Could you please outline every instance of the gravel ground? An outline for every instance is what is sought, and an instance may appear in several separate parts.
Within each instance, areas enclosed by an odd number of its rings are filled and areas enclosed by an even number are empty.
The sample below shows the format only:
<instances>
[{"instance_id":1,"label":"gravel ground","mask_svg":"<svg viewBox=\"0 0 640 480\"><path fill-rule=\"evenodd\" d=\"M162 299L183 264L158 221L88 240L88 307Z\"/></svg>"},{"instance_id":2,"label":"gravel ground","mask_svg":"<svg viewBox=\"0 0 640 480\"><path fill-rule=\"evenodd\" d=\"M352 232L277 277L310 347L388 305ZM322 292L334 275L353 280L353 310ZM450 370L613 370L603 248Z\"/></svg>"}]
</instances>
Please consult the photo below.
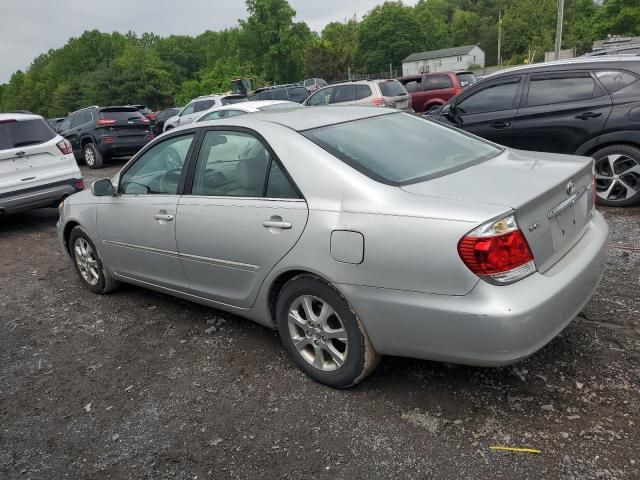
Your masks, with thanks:
<instances>
[{"instance_id":1,"label":"gravel ground","mask_svg":"<svg viewBox=\"0 0 640 480\"><path fill-rule=\"evenodd\" d=\"M640 479L640 330L638 288L640 268L640 248L639 209L604 210L611 227L612 247L603 284L579 317L561 335L533 357L510 368L486 369L388 357L365 383L348 391L332 390L309 381L286 357L274 332L243 319L128 285L109 296L96 296L83 289L69 261L59 251L55 238L56 210L41 210L0 220L0 478L41 479L76 478L283 478L592 479ZM495 452L488 447L502 445L540 449L542 454ZM105 170L84 172L88 181L91 175L110 175L121 165L112 165ZM218 331L205 333L214 324Z\"/></svg>"}]
</instances>

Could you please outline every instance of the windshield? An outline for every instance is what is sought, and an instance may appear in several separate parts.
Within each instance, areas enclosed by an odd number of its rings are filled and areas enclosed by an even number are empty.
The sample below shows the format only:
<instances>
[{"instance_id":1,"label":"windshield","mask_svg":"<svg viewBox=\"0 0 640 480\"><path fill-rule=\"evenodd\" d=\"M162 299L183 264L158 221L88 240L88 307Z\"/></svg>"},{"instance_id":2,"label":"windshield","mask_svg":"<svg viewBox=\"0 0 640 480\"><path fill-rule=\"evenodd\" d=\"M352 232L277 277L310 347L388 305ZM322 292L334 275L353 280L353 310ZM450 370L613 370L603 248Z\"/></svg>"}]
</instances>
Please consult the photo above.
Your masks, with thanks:
<instances>
[{"instance_id":1,"label":"windshield","mask_svg":"<svg viewBox=\"0 0 640 480\"><path fill-rule=\"evenodd\" d=\"M469 72L467 73L458 73L457 75L461 84L462 87L465 88L477 82L477 80L474 74Z\"/></svg>"},{"instance_id":2,"label":"windshield","mask_svg":"<svg viewBox=\"0 0 640 480\"><path fill-rule=\"evenodd\" d=\"M326 126L304 132L306 137L357 170L380 182L395 185L400 185L419 182L456 171L492 157L501 152L499 148L493 145L432 121L403 113L382 115L335 125Z\"/></svg>"},{"instance_id":3,"label":"windshield","mask_svg":"<svg viewBox=\"0 0 640 480\"><path fill-rule=\"evenodd\" d=\"M4 120L0 121L0 150L9 149L44 143L54 138L56 134L46 122L42 119L33 119L20 121L10 120Z\"/></svg>"}]
</instances>

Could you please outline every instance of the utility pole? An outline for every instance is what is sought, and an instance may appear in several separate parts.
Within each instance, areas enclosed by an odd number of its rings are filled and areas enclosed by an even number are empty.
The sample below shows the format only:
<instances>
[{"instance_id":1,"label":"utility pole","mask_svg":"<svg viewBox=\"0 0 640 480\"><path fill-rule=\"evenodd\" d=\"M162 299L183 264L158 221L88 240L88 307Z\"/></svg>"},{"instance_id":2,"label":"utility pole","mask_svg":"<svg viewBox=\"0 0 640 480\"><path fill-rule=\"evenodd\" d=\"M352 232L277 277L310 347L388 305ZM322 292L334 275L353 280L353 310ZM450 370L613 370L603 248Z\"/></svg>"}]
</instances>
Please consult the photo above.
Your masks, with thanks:
<instances>
[{"instance_id":1,"label":"utility pole","mask_svg":"<svg viewBox=\"0 0 640 480\"><path fill-rule=\"evenodd\" d=\"M497 56L498 66L501 66L501 22L502 24L501 17L501 11L499 10L498 31L498 37Z\"/></svg>"},{"instance_id":2,"label":"utility pole","mask_svg":"<svg viewBox=\"0 0 640 480\"><path fill-rule=\"evenodd\" d=\"M558 0L557 26L556 30L555 47L555 60L560 60L560 53L562 41L563 18L564 8L564 0Z\"/></svg>"}]
</instances>

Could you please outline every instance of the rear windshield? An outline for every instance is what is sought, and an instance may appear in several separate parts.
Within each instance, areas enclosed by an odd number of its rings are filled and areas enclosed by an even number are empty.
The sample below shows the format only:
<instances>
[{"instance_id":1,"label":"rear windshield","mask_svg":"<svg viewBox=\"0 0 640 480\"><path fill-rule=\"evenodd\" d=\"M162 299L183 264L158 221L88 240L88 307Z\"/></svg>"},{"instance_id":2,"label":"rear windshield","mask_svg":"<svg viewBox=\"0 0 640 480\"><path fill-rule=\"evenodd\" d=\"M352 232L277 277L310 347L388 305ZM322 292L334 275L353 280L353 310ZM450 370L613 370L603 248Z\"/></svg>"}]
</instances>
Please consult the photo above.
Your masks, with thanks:
<instances>
[{"instance_id":1,"label":"rear windshield","mask_svg":"<svg viewBox=\"0 0 640 480\"><path fill-rule=\"evenodd\" d=\"M293 108L304 107L298 103L291 102L287 102L285 103L280 103L268 105L265 105L257 108L259 109L257 110L264 111L282 109L286 109Z\"/></svg>"},{"instance_id":2,"label":"rear windshield","mask_svg":"<svg viewBox=\"0 0 640 480\"><path fill-rule=\"evenodd\" d=\"M303 135L352 167L375 180L392 185L401 185L423 181L462 169L497 155L501 150L493 145L432 121L404 113L388 114L305 131Z\"/></svg>"},{"instance_id":3,"label":"rear windshield","mask_svg":"<svg viewBox=\"0 0 640 480\"><path fill-rule=\"evenodd\" d=\"M408 93L404 86L400 82L393 80L394 81L383 82L379 84L380 89L383 96L388 97L394 97L398 96L407 95Z\"/></svg>"},{"instance_id":4,"label":"rear windshield","mask_svg":"<svg viewBox=\"0 0 640 480\"><path fill-rule=\"evenodd\" d=\"M242 96L228 96L230 97L225 97L221 99L221 102L223 106L244 102L248 101L246 97Z\"/></svg>"},{"instance_id":5,"label":"rear windshield","mask_svg":"<svg viewBox=\"0 0 640 480\"><path fill-rule=\"evenodd\" d=\"M54 138L56 134L46 122L42 119L33 119L21 121L7 120L0 121L0 150L11 149L26 146L44 143Z\"/></svg>"},{"instance_id":6,"label":"rear windshield","mask_svg":"<svg viewBox=\"0 0 640 480\"><path fill-rule=\"evenodd\" d=\"M458 73L457 76L460 82L462 87L465 88L477 82L477 80L474 74L472 73Z\"/></svg>"},{"instance_id":7,"label":"rear windshield","mask_svg":"<svg viewBox=\"0 0 640 480\"><path fill-rule=\"evenodd\" d=\"M107 119L116 120L119 122L125 122L139 120L145 118L139 111L135 110L104 110L99 112L99 119Z\"/></svg>"}]
</instances>

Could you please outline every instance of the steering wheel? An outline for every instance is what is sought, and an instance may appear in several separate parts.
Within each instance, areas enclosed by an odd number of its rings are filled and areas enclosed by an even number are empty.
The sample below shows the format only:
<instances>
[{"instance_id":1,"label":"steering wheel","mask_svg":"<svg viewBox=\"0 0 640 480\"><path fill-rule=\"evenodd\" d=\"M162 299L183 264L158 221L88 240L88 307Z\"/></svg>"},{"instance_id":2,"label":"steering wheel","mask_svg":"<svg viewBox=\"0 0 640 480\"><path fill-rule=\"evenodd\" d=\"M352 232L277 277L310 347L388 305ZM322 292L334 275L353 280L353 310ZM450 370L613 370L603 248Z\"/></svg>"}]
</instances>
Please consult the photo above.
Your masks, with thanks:
<instances>
[{"instance_id":1,"label":"steering wheel","mask_svg":"<svg viewBox=\"0 0 640 480\"><path fill-rule=\"evenodd\" d=\"M160 192L168 194L176 194L182 171L182 167L178 168L173 168L165 172L160 179Z\"/></svg>"}]
</instances>

